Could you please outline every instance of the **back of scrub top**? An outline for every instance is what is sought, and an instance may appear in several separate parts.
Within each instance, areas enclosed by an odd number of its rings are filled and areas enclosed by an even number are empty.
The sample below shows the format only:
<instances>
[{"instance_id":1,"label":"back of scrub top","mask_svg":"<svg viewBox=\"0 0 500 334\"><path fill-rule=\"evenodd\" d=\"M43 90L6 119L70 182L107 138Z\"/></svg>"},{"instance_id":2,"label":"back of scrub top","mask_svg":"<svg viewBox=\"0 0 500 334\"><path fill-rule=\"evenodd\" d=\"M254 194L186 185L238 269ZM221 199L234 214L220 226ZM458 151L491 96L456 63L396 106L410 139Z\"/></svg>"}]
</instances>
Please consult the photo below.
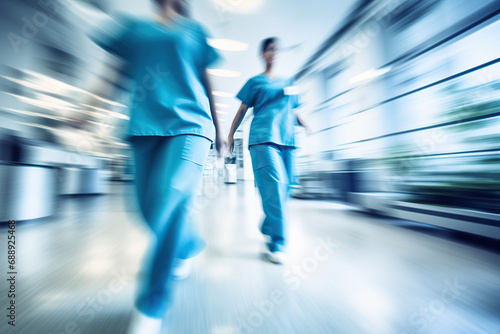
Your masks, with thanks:
<instances>
[{"instance_id":1,"label":"back of scrub top","mask_svg":"<svg viewBox=\"0 0 500 334\"><path fill-rule=\"evenodd\" d=\"M270 79L268 75L258 75L247 81L236 97L249 107L253 107L254 117L251 124L249 139L249 146L264 143L271 143L279 145L295 147L295 127L297 124L297 118L293 109L298 107L299 103L297 95L284 95L284 88L293 85L293 81L289 79L281 78L274 80Z\"/></svg>"},{"instance_id":2,"label":"back of scrub top","mask_svg":"<svg viewBox=\"0 0 500 334\"><path fill-rule=\"evenodd\" d=\"M207 32L198 22L181 16L167 26L151 18L136 18L121 16L91 33L90 37L96 44L124 61L124 71L133 81L130 111L130 120L127 132L127 140L132 136L170 136L184 134L194 134L202 136L214 141L215 131L210 111L209 101L202 82L206 68L217 60L220 56L207 42Z\"/></svg>"}]
</instances>

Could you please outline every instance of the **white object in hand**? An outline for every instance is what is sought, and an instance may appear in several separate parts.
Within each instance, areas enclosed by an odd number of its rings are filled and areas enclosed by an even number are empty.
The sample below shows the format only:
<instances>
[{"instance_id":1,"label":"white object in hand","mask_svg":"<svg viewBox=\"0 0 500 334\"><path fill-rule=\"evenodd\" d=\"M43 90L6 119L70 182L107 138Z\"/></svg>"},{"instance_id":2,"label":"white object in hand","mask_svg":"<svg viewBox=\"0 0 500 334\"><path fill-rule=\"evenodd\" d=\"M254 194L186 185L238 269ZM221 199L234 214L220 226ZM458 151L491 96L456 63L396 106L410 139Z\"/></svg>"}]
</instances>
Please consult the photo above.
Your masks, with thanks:
<instances>
[{"instance_id":1,"label":"white object in hand","mask_svg":"<svg viewBox=\"0 0 500 334\"><path fill-rule=\"evenodd\" d=\"M193 258L189 258L187 259L174 259L174 265L172 271L172 276L171 276L173 280L182 280L188 277L190 274L192 270L193 262Z\"/></svg>"},{"instance_id":2,"label":"white object in hand","mask_svg":"<svg viewBox=\"0 0 500 334\"><path fill-rule=\"evenodd\" d=\"M284 94L287 95L297 95L301 92L300 91L298 86L289 86L284 88Z\"/></svg>"},{"instance_id":3,"label":"white object in hand","mask_svg":"<svg viewBox=\"0 0 500 334\"><path fill-rule=\"evenodd\" d=\"M142 313L136 309L134 309L133 315L126 334L146 334L144 333L153 334L160 334L162 325L162 318L152 318Z\"/></svg>"},{"instance_id":4,"label":"white object in hand","mask_svg":"<svg viewBox=\"0 0 500 334\"><path fill-rule=\"evenodd\" d=\"M269 261L275 264L277 264L281 265L285 263L285 254L282 252L278 251L272 252L268 251L264 253L264 257Z\"/></svg>"}]
</instances>

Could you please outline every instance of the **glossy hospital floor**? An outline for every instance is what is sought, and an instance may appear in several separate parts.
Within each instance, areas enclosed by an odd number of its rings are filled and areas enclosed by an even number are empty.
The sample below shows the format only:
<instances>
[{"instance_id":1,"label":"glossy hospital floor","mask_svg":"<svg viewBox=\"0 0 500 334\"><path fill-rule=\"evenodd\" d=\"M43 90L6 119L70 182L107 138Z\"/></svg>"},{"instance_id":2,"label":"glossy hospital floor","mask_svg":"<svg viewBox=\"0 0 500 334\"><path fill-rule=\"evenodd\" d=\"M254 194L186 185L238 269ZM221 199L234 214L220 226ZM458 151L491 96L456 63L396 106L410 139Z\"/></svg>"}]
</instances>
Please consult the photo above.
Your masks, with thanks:
<instances>
[{"instance_id":1,"label":"glossy hospital floor","mask_svg":"<svg viewBox=\"0 0 500 334\"><path fill-rule=\"evenodd\" d=\"M434 333L500 333L500 252L491 241L401 222L370 217L341 204L330 202L293 199L290 204L289 261L288 266L277 266L263 261L260 256L262 241L257 228L262 216L258 193L251 182L219 186L206 181L196 204L195 216L208 243L207 249L198 257L191 277L176 284L175 303L164 322L163 333L212 334L282 333L287 334L371 333L375 334ZM112 186L110 195L66 198L60 202L57 216L42 220L19 223L17 228L18 244L17 326L6 326L6 287L4 280L1 293L2 319L0 333L81 333L123 333L129 321L136 282L135 278L148 238L148 232L136 210L131 183L117 183ZM6 228L1 228L2 252L5 252ZM0 267L6 273L6 261L2 260Z\"/></svg>"}]
</instances>

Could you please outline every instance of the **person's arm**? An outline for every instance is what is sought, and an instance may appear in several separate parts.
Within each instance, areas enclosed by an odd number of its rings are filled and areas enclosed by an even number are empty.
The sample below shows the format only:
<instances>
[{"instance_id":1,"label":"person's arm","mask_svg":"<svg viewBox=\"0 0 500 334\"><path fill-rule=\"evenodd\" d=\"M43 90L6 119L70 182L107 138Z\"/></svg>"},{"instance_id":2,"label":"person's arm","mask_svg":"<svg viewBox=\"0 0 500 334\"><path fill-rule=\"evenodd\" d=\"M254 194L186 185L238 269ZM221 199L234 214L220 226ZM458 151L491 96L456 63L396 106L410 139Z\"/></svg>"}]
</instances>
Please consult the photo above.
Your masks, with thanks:
<instances>
[{"instance_id":1,"label":"person's arm","mask_svg":"<svg viewBox=\"0 0 500 334\"><path fill-rule=\"evenodd\" d=\"M134 35L130 32L134 31L135 21L131 16L123 15L118 15L107 20L103 20L99 25L89 29L85 32L86 36L99 47L106 52L104 61L101 62L97 77L93 79L87 90L86 95L82 98L80 114L76 118L73 125L77 127L90 127L89 120L93 119L93 116L88 114L88 106L99 107L104 104L106 100L111 101L115 98L115 94L117 91L118 83L122 78L122 71L125 67L130 55L136 46ZM109 109L107 106L102 109Z\"/></svg>"},{"instance_id":2,"label":"person's arm","mask_svg":"<svg viewBox=\"0 0 500 334\"><path fill-rule=\"evenodd\" d=\"M211 83L208 76L208 72L207 74L206 70L203 79L203 84L205 88L209 102L212 117L216 132L216 139L215 141L217 153L222 154L222 150L225 145L224 138L223 138L216 111L215 104L212 92L212 88Z\"/></svg>"},{"instance_id":3,"label":"person's arm","mask_svg":"<svg viewBox=\"0 0 500 334\"><path fill-rule=\"evenodd\" d=\"M298 124L303 127L304 127L308 135L309 133L310 135L311 131L308 125L305 123L304 122L299 115L296 115Z\"/></svg>"},{"instance_id":4,"label":"person's arm","mask_svg":"<svg viewBox=\"0 0 500 334\"><path fill-rule=\"evenodd\" d=\"M232 152L234 147L234 135L237 129L241 123L248 109L248 105L244 103L242 103L238 111L235 116L231 126L231 129L228 136L228 142L229 152Z\"/></svg>"}]
</instances>

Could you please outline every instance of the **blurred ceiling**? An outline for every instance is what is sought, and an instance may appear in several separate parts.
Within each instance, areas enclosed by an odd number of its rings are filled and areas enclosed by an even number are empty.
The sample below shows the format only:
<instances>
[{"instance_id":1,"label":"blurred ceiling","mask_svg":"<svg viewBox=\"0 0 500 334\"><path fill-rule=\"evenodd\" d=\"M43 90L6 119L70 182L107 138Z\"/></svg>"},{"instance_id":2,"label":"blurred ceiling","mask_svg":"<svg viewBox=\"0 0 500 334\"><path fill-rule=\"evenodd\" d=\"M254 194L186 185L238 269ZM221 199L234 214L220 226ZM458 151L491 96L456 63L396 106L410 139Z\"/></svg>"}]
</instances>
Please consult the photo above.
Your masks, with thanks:
<instances>
[{"instance_id":1,"label":"blurred ceiling","mask_svg":"<svg viewBox=\"0 0 500 334\"><path fill-rule=\"evenodd\" d=\"M358 0L310 0L306 1L296 0L192 0L191 4L193 17L204 25L214 38L218 38L234 40L248 44L248 49L244 51L220 51L225 60L213 68L239 72L242 75L235 77L223 77L212 75L214 90L235 94L249 78L262 72L263 65L258 53L258 48L261 40L267 37L274 36L280 38L280 47L284 49L277 57L277 62L276 74L284 76L293 76L311 55L317 50L321 43L334 32ZM113 9L141 15L150 15L151 0L110 0ZM221 116L226 119L226 132L238 106L238 101L231 97L216 97L217 102L230 106L223 108Z\"/></svg>"},{"instance_id":2,"label":"blurred ceiling","mask_svg":"<svg viewBox=\"0 0 500 334\"><path fill-rule=\"evenodd\" d=\"M260 43L264 38L274 36L280 38L280 47L284 50L278 54L276 73L283 76L293 76L326 38L330 36L348 14L356 0L311 0L307 1L275 0L192 0L192 7L193 16L207 27L214 37L240 41L248 44L248 50L240 52L221 51L225 61L219 64L218 68L240 72L241 76L232 78L214 77L214 89L235 94L249 78L262 72L264 67L258 51ZM228 113L222 116L227 117L226 126L227 131L240 101L233 98L217 98L222 103L229 104Z\"/></svg>"}]
</instances>

